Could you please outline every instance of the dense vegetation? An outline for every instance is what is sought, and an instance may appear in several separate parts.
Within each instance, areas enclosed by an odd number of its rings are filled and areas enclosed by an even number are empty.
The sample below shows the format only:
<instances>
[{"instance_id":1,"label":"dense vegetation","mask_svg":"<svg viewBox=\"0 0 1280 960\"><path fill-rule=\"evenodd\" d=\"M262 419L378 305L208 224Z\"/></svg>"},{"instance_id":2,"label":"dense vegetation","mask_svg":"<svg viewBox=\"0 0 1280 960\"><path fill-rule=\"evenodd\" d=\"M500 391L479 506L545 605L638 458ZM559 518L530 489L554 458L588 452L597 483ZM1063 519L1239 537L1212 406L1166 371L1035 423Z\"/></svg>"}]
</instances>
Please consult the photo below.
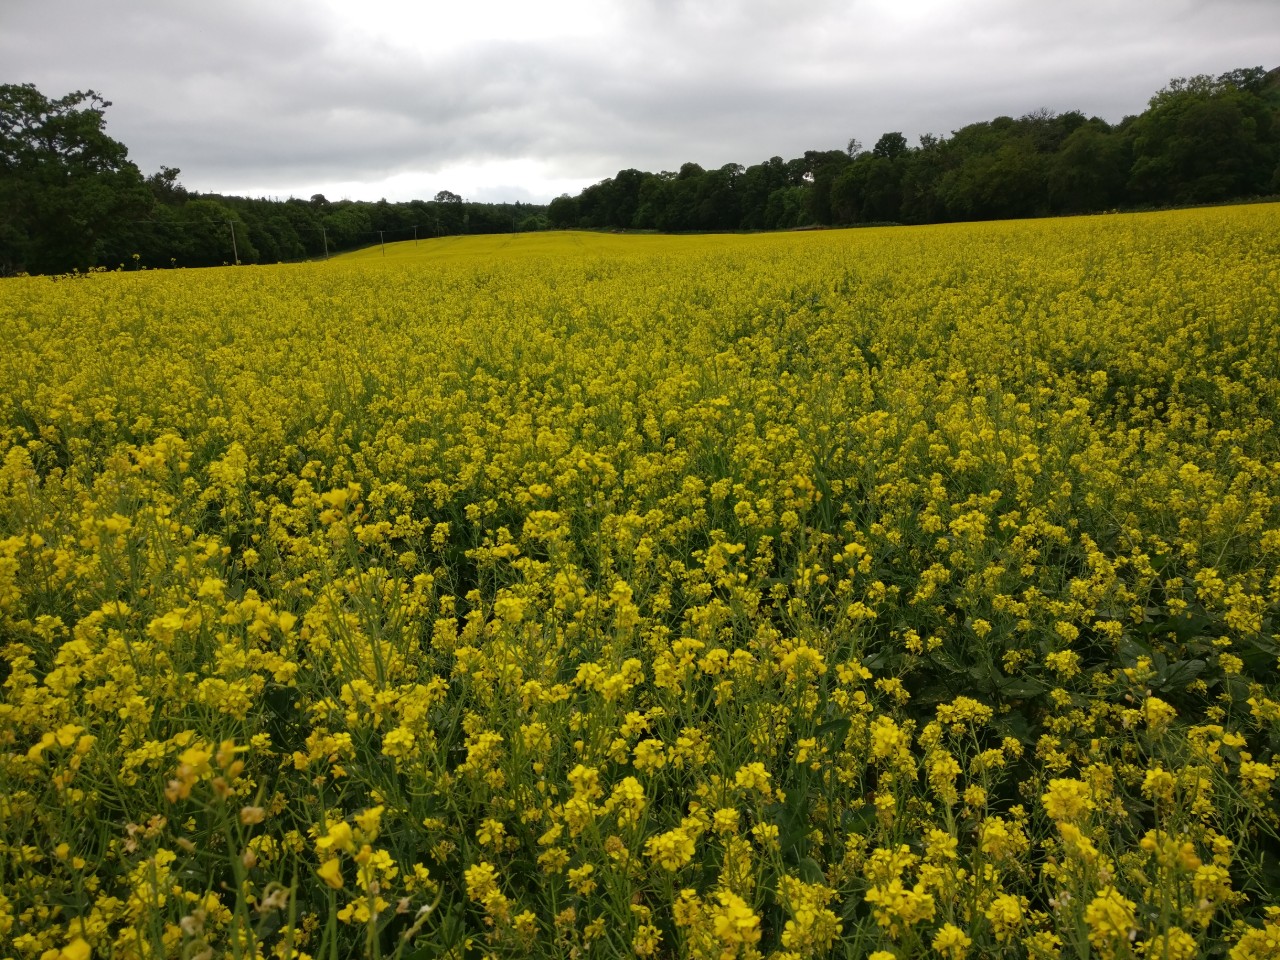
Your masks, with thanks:
<instances>
[{"instance_id":1,"label":"dense vegetation","mask_svg":"<svg viewBox=\"0 0 1280 960\"><path fill-rule=\"evenodd\" d=\"M543 958L1165 960L1271 960L1280 942L1280 759L1280 430L1280 205L881 230L686 237L561 234L441 239L326 263L1 280L0 284L0 817L0 954L23 958Z\"/></svg>"},{"instance_id":2,"label":"dense vegetation","mask_svg":"<svg viewBox=\"0 0 1280 960\"><path fill-rule=\"evenodd\" d=\"M146 178L127 158L127 150L103 132L105 100L90 91L50 101L31 85L0 86L0 272L54 273L97 266L155 267L277 262L316 257L386 239L537 230L547 226L695 231L751 230L878 222L928 223L1218 202L1280 192L1280 72L1253 68L1175 81L1152 98L1147 110L1116 125L1078 113L1036 113L966 126L946 138L926 136L913 148L899 132L885 133L868 152L852 141L846 150L812 150L787 162L779 156L747 168L733 163L712 171L688 162L675 173L647 173L631 169L548 206L471 203L446 190L432 200L407 203L255 199L188 193L169 166Z\"/></svg>"},{"instance_id":3,"label":"dense vegetation","mask_svg":"<svg viewBox=\"0 0 1280 960\"><path fill-rule=\"evenodd\" d=\"M779 157L745 168L733 163L711 171L687 162L676 172L650 173L628 168L576 196L554 199L548 211L552 226L656 229L660 231L766 229L879 222L924 223L1086 213L1114 209L1210 203L1280 192L1280 72L1253 68L1173 81L1150 100L1147 110L1114 126L1076 111L1058 114L1040 110L1017 119L1004 117L963 127L947 138L925 135L914 148L900 132L886 132L869 151L852 141L846 150L810 151L788 162Z\"/></svg>"},{"instance_id":4,"label":"dense vegetation","mask_svg":"<svg viewBox=\"0 0 1280 960\"><path fill-rule=\"evenodd\" d=\"M58 273L98 266L131 268L259 263L306 259L386 240L468 233L481 234L545 229L545 206L472 203L447 190L430 200L405 203L330 201L321 195L280 201L191 193L178 182L179 169L166 167L146 178L128 158L126 147L105 134L106 100L94 92L77 92L52 101L29 84L0 86L0 275L18 272Z\"/></svg>"}]
</instances>

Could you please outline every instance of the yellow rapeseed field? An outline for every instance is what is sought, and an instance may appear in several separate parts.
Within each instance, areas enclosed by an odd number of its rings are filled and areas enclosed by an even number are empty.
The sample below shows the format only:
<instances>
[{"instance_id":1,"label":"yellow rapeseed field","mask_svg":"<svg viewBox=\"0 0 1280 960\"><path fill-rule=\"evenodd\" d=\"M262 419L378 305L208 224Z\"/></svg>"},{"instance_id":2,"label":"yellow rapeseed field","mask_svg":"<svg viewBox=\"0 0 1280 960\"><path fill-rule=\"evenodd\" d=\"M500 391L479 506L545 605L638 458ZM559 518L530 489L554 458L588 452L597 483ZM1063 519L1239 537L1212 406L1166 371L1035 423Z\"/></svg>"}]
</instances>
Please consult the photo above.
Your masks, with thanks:
<instances>
[{"instance_id":1,"label":"yellow rapeseed field","mask_svg":"<svg viewBox=\"0 0 1280 960\"><path fill-rule=\"evenodd\" d=\"M695 958L1280 958L1280 757L1280 206L1151 215L741 237L634 237L576 234L421 240L318 264L0 280L0 957L82 960L92 957Z\"/></svg>"}]
</instances>

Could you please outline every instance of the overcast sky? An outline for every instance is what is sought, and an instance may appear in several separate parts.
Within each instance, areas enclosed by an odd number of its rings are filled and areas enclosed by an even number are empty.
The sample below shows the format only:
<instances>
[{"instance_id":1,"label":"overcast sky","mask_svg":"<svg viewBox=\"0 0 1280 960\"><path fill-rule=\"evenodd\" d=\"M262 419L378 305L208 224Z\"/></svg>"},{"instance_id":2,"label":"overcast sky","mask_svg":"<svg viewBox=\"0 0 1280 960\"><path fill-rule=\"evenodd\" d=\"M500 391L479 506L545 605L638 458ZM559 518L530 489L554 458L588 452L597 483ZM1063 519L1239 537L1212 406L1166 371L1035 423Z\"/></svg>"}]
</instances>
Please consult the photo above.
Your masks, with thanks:
<instances>
[{"instance_id":1,"label":"overcast sky","mask_svg":"<svg viewBox=\"0 0 1280 960\"><path fill-rule=\"evenodd\" d=\"M473 200L549 200L630 167L661 171L691 160L709 168L844 146L851 136L870 146L885 131L946 134L966 123L1034 111L1079 109L1115 121L1137 112L1170 77L1280 64L1280 0L589 0L0 0L0 83L34 82L48 96L91 87L111 100L107 128L145 172L176 165L188 189L246 195L408 200L449 189Z\"/></svg>"}]
</instances>

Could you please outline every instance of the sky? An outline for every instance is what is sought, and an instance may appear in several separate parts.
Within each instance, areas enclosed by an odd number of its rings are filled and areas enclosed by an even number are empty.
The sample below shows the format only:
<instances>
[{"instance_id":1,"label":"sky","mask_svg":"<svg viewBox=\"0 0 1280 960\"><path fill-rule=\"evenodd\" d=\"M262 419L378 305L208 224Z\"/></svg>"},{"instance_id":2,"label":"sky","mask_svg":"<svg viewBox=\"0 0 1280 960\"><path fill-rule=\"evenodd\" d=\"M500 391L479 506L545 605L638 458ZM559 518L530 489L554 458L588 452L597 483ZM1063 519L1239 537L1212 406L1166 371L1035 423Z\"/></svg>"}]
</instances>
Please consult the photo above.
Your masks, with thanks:
<instances>
[{"instance_id":1,"label":"sky","mask_svg":"<svg viewBox=\"0 0 1280 960\"><path fill-rule=\"evenodd\" d=\"M799 156L807 149L843 149L851 137L870 147L885 131L945 135L968 123L1041 109L1082 111L1114 122L1143 110L1149 97L1174 77L1280 64L1280 0L553 0L0 0L0 83L35 83L48 97L91 88L111 100L106 126L146 174L170 165L189 190L255 196L410 201L448 190L475 201L545 202L630 168L673 171L688 160L709 167Z\"/></svg>"}]
</instances>

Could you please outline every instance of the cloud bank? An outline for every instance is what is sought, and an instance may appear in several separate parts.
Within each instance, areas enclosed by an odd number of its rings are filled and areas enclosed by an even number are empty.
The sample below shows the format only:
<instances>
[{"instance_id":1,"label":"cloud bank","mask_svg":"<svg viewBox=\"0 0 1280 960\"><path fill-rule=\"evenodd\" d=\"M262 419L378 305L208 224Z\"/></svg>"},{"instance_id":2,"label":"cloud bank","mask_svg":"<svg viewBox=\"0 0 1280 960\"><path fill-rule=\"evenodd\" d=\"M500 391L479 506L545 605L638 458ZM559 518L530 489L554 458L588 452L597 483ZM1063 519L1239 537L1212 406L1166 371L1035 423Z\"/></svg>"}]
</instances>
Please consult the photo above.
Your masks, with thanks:
<instances>
[{"instance_id":1,"label":"cloud bank","mask_svg":"<svg viewBox=\"0 0 1280 960\"><path fill-rule=\"evenodd\" d=\"M983 0L960 4L938 0L815 0L802 6L771 0L576 0L542 3L478 0L468 3L312 0L227 0L214 4L65 0L10 0L0 8L0 82L35 82L48 96L91 87L110 98L109 129L145 171L176 165L190 189L252 195L411 199L448 189L477 200L547 200L625 169L672 170L688 159L710 167L843 146L853 136L870 145L886 130L902 130L911 140L1003 114L1076 109L1114 121L1142 109L1147 98L1172 77L1256 65L1272 67L1280 44L1280 5L1268 0L1056 0L1052 4Z\"/></svg>"}]
</instances>

